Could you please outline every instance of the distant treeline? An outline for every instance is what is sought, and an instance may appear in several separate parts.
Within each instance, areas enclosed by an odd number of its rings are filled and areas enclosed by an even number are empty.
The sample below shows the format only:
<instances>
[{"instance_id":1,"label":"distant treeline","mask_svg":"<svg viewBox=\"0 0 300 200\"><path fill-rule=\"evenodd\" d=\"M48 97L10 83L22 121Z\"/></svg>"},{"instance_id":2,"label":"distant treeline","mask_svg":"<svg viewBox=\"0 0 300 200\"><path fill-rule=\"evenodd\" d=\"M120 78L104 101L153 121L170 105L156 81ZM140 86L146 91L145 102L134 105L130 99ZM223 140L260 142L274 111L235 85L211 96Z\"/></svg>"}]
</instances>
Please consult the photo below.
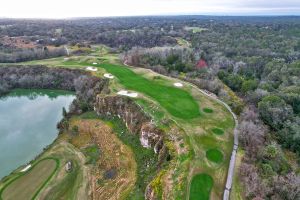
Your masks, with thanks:
<instances>
[{"instance_id":1,"label":"distant treeline","mask_svg":"<svg viewBox=\"0 0 300 200\"><path fill-rule=\"evenodd\" d=\"M3 63L13 63L26 61L43 59L55 57L63 56L67 55L67 52L65 48L63 47L56 48L52 48L42 47L44 48L24 49L20 49L10 52L12 53L1 52L0 50L0 62Z\"/></svg>"},{"instance_id":2,"label":"distant treeline","mask_svg":"<svg viewBox=\"0 0 300 200\"><path fill-rule=\"evenodd\" d=\"M130 49L133 47L150 47L170 45L175 45L178 37L184 38L191 42L194 46L212 52L226 51L226 55L249 54L256 52L263 54L269 54L261 49L251 48L257 45L273 48L283 49L286 45L295 46L296 50L300 47L299 44L290 42L290 38L300 34L299 30L300 22L299 17L224 17L202 16L172 16L168 17L135 17L113 18L93 18L70 20L22 20L0 19L0 36L16 37L21 36L29 37L33 41L39 40L39 44L56 46L69 43L77 44L81 42L102 43L115 48ZM283 35L286 39L279 38L272 39L273 34ZM255 42L261 38L267 42ZM242 45L249 48L238 48ZM277 44L274 45L275 40ZM281 52L276 53L281 54Z\"/></svg>"}]
</instances>

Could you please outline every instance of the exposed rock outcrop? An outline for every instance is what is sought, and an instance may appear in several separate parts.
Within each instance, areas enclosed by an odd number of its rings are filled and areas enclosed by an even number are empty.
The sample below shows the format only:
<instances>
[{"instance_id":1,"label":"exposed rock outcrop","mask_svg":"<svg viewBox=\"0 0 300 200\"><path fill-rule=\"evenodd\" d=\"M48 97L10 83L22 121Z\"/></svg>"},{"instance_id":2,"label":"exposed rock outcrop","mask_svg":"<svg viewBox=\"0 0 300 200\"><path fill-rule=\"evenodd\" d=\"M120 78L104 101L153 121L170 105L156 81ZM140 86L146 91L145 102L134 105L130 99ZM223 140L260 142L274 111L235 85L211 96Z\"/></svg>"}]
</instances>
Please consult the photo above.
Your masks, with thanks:
<instances>
[{"instance_id":1,"label":"exposed rock outcrop","mask_svg":"<svg viewBox=\"0 0 300 200\"><path fill-rule=\"evenodd\" d=\"M119 117L126 125L129 131L134 134L137 134L140 139L141 145L146 148L153 148L154 152L158 155L158 161L157 165L159 169L162 164L166 160L169 155L168 147L164 143L164 139L165 135L163 130L155 126L151 119L151 117L147 115L139 105L134 102L131 98L123 96L109 95L104 96L102 95L98 95L95 104L94 109L98 115L103 116ZM145 194L145 199L149 200L153 200L157 199L157 195L152 187L151 183L149 183L146 189Z\"/></svg>"},{"instance_id":2,"label":"exposed rock outcrop","mask_svg":"<svg viewBox=\"0 0 300 200\"><path fill-rule=\"evenodd\" d=\"M159 157L164 158L166 157L160 154L162 153L166 154L168 153L166 148L164 148L164 144L163 140L164 136L163 130L159 129L152 123L151 119L143 110L139 105L134 102L131 98L123 96L107 95L109 96L98 95L96 99L94 110L100 115L105 116L111 116L118 117L122 119L129 131L135 134L138 134L141 142L141 145L146 148L154 148L155 153L159 154ZM165 149L164 152L160 150Z\"/></svg>"}]
</instances>

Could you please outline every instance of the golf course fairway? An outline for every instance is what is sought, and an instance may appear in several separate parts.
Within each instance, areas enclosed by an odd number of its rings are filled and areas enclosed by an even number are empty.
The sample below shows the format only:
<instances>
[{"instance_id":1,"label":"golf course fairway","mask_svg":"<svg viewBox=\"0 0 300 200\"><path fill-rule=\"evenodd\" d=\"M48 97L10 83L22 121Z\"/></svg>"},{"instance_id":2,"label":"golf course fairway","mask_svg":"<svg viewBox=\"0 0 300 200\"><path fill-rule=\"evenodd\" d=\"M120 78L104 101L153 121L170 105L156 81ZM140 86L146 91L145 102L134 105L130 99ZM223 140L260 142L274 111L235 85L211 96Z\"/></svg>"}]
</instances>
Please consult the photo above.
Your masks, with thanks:
<instances>
[{"instance_id":1,"label":"golf course fairway","mask_svg":"<svg viewBox=\"0 0 300 200\"><path fill-rule=\"evenodd\" d=\"M7 200L27 200L34 199L39 192L50 179L57 169L58 167L58 161L55 159L51 158L47 158L40 161L36 164L30 169L8 183L0 192L0 199Z\"/></svg>"},{"instance_id":2,"label":"golf course fairway","mask_svg":"<svg viewBox=\"0 0 300 200\"><path fill-rule=\"evenodd\" d=\"M152 81L141 76L135 73L131 70L124 66L120 66L106 63L98 66L115 76L120 80L120 84L124 85L127 89L133 90L147 95L154 99L172 115L175 117L182 119L192 119L200 116L200 113L198 104L188 92L174 87L168 86Z\"/></svg>"}]
</instances>

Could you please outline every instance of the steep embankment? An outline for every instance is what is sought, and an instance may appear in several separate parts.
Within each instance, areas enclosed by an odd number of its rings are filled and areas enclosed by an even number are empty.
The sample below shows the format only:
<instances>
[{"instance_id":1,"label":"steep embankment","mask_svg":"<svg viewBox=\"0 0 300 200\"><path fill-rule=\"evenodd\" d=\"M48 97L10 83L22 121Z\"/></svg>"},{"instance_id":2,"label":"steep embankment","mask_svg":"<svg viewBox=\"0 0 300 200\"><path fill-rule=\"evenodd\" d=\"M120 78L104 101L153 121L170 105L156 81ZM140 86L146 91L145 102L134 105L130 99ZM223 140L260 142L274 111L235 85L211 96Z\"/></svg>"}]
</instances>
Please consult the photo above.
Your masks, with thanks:
<instances>
[{"instance_id":1,"label":"steep embankment","mask_svg":"<svg viewBox=\"0 0 300 200\"><path fill-rule=\"evenodd\" d=\"M154 152L158 155L158 160L155 164L157 170L155 170L157 174L161 166L166 160L169 154L167 146L164 143L164 138L165 134L163 130L155 126L152 122L151 118L140 108L136 102L128 97L119 96L111 95L106 96L98 95L94 108L98 115L108 117L117 117L121 119L131 133L136 135L139 139L141 144L144 148L153 148ZM149 184L145 192L145 199L155 199L157 194L156 194L152 186L149 181L147 184ZM155 173L150 176L154 177Z\"/></svg>"}]
</instances>

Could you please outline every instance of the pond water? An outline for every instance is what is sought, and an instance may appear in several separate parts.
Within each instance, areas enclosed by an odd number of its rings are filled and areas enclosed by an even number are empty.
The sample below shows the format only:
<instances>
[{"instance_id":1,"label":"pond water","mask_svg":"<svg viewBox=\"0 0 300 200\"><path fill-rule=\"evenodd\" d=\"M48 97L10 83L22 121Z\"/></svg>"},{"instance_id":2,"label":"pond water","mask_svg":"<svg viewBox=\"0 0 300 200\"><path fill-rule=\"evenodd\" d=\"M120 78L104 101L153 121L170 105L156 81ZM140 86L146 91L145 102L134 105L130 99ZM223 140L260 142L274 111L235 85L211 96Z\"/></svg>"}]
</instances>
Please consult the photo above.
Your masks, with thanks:
<instances>
[{"instance_id":1,"label":"pond water","mask_svg":"<svg viewBox=\"0 0 300 200\"><path fill-rule=\"evenodd\" d=\"M13 91L7 95L0 98L0 179L12 172L16 168L27 163L33 159L43 151L43 149L53 142L56 138L58 133L56 126L58 122L62 119L62 108L65 107L67 111L69 106L75 97L73 93L55 90L23 90L19 89Z\"/></svg>"}]
</instances>

